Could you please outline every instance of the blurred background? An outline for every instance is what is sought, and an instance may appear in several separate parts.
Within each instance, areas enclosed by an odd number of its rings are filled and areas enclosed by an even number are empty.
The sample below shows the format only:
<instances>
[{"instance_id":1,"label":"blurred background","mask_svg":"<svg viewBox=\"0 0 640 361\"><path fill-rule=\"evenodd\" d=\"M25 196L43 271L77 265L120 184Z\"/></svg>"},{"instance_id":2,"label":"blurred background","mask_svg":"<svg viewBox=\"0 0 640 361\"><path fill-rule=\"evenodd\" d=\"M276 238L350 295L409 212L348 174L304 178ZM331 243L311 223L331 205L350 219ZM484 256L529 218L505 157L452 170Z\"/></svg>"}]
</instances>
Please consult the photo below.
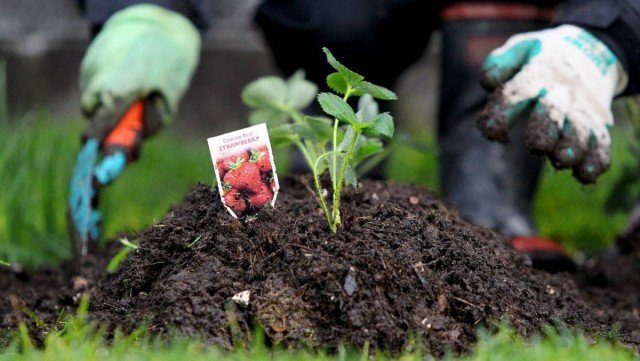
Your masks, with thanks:
<instances>
[{"instance_id":1,"label":"blurred background","mask_svg":"<svg viewBox=\"0 0 640 361\"><path fill-rule=\"evenodd\" d=\"M52 1L32 0L0 0L0 57L6 61L8 74L8 99L10 115L19 116L34 109L46 109L52 116L62 119L79 117L79 107L78 69L89 40L89 27L80 14L75 0L56 0ZM186 134L198 134L202 131L212 134L234 129L245 123L246 111L239 97L240 91L245 84L263 75L277 73L259 33L252 23L253 13L260 0L217 0L211 10L214 20L212 28L206 33L199 67L190 88L181 105L180 122L174 127ZM422 124L434 121L437 83L437 39L420 62L405 74L399 88L400 98L405 100L398 107L403 119L414 119Z\"/></svg>"},{"instance_id":2,"label":"blurred background","mask_svg":"<svg viewBox=\"0 0 640 361\"><path fill-rule=\"evenodd\" d=\"M80 144L80 135L83 125L80 112L78 80L80 63L89 41L89 31L73 0L0 0L0 261L34 266L43 263L56 263L70 256L70 246L65 215L70 175ZM178 121L143 145L141 160L129 167L118 181L101 192L100 209L105 213L105 239L114 239L125 233L131 238L154 221L160 220L173 204L179 203L190 187L197 182L214 184L213 170L205 138L245 126L247 113L239 97L244 85L260 76L276 73L267 49L251 21L258 0L221 0L215 2L213 28L205 35L201 62L189 91L182 102ZM556 172L547 163L535 205L535 214L542 234L563 242L574 252L594 252L610 245L625 223L629 210L640 194L637 180L640 175L640 152L636 145L636 133L627 121L618 123L627 125L614 131L613 164L611 170L599 180L598 186L585 187L577 183L568 171ZM393 179L425 185L438 191L438 154L434 126L437 107L439 36L436 32L428 49L414 66L404 73L396 90L401 100L394 102L392 111L400 129L391 145L387 173ZM278 150L275 157L281 175L287 168L287 150ZM617 106L619 119L629 119L628 103L623 100Z\"/></svg>"}]
</instances>

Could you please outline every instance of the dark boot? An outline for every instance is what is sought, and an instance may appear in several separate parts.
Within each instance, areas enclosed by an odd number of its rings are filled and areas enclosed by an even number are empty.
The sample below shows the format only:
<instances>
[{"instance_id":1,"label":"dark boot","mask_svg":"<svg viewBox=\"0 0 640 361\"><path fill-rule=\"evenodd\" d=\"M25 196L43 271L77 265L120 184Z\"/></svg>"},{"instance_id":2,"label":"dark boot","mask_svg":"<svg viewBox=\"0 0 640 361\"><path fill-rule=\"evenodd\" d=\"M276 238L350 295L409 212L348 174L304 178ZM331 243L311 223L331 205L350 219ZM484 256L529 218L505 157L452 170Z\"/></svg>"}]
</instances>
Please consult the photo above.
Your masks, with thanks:
<instances>
[{"instance_id":1,"label":"dark boot","mask_svg":"<svg viewBox=\"0 0 640 361\"><path fill-rule=\"evenodd\" d=\"M532 202L540 172L542 161L540 157L530 155L526 149L522 135L524 120L518 121L510 136L510 143L506 145L487 141L476 127L477 115L487 101L488 94L479 84L480 66L486 55L513 34L543 29L548 23L537 18L547 13L543 11L532 13L533 19L529 20L471 19L466 14L478 12L449 12L444 10L441 95L439 121L439 141L441 149L440 172L442 190L445 198L456 206L464 217L472 222L496 229L504 235L518 239L518 248L529 255L534 265L544 267L549 258L556 258L564 264L572 265L566 253L557 248L544 250L542 260L535 246L543 243L529 241L534 238L515 238L519 236L532 236L537 233L531 217ZM522 242L526 242L533 247L522 247Z\"/></svg>"}]
</instances>

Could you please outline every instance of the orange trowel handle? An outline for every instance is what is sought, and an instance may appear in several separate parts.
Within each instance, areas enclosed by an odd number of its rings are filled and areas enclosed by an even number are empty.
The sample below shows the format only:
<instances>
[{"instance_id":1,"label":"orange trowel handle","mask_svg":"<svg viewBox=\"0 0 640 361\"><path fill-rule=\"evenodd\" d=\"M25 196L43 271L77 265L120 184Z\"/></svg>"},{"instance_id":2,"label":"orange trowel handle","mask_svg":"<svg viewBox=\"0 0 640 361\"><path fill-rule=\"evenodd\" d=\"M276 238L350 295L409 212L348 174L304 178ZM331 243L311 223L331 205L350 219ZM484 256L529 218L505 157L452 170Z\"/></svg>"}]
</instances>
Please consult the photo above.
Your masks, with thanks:
<instances>
[{"instance_id":1,"label":"orange trowel handle","mask_svg":"<svg viewBox=\"0 0 640 361\"><path fill-rule=\"evenodd\" d=\"M111 147L122 147L128 150L132 150L136 147L136 143L140 140L143 129L144 102L142 100L138 100L132 105L122 117L115 128L106 138L103 143L103 147L107 149Z\"/></svg>"}]
</instances>

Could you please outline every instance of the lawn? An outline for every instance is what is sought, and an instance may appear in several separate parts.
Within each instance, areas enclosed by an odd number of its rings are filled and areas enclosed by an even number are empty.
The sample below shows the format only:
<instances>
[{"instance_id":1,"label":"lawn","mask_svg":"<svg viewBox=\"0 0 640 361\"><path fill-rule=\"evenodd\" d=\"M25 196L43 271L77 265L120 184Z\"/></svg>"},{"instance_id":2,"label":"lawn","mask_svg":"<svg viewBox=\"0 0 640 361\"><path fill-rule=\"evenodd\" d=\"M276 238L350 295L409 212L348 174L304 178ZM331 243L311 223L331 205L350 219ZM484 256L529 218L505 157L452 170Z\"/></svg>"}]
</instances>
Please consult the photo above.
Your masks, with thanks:
<instances>
[{"instance_id":1,"label":"lawn","mask_svg":"<svg viewBox=\"0 0 640 361\"><path fill-rule=\"evenodd\" d=\"M264 361L271 360L294 361L364 361L373 357L378 360L417 361L430 358L418 351L414 351L392 357L382 352L369 352L368 348L360 349L341 347L334 353L328 353L322 350L303 350L289 351L279 348L268 348L264 346L260 332L255 334L253 345L248 348L238 348L234 350L224 350L209 346L197 340L176 336L168 340L148 338L142 329L138 332L128 335L117 334L111 342L105 342L102 332L95 330L86 324L86 311L81 309L78 316L68 321L60 331L52 334L48 337L44 348L36 348L31 343L25 329L22 329L13 342L0 355L0 360L83 360L87 361L100 360L134 361L139 360L195 360ZM524 340L504 326L498 333L481 332L478 344L474 352L462 359L450 355L444 358L451 361L460 360L476 361L493 360L517 361L531 360L586 361L605 360L618 361L635 359L633 353L621 346L604 341L588 341L586 337L579 333L564 331L560 332L548 330L542 335L535 337L530 340Z\"/></svg>"},{"instance_id":2,"label":"lawn","mask_svg":"<svg viewBox=\"0 0 640 361\"><path fill-rule=\"evenodd\" d=\"M0 261L34 266L45 262L56 263L70 256L70 242L67 236L65 218L67 187L76 152L79 148L79 134L82 124L78 121L62 122L51 119L44 113L30 113L10 125L0 121L0 198ZM120 232L140 230L164 215L171 205L180 201L191 185L197 182L212 183L214 179L205 137L198 139L183 138L170 129L145 144L140 161L130 167L120 179L101 194L101 207L105 213L105 238L112 238ZM209 348L197 341L175 337L169 341L148 339L144 334L119 337L107 346L100 334L84 323L82 311L79 317L66 321L59 331L51 334L44 350L31 347L24 336L17 335L14 344L0 353L0 360L54 359L119 360L154 359L243 360L279 359L288 360L355 360L363 358L363 350L342 351L330 356L314 351L294 353L268 350L258 344L251 349L224 352L216 348ZM593 252L609 245L625 222L625 213L609 215L603 211L603 205L624 164L632 160L626 149L628 144L621 132L616 132L613 169L595 186L581 186L572 179L569 172L556 172L546 165L535 207L535 214L542 234L560 240L573 251ZM560 334L549 332L546 336L524 341L505 328L496 335L484 334L474 354L468 358L480 360L491 359L631 359L632 355L621 347L605 343L591 343L579 334L567 332ZM426 129L401 136L393 147L388 171L392 178L424 184L437 190L437 148ZM275 155L279 169L286 169L285 149ZM421 359L415 352L399 358L405 360Z\"/></svg>"}]
</instances>

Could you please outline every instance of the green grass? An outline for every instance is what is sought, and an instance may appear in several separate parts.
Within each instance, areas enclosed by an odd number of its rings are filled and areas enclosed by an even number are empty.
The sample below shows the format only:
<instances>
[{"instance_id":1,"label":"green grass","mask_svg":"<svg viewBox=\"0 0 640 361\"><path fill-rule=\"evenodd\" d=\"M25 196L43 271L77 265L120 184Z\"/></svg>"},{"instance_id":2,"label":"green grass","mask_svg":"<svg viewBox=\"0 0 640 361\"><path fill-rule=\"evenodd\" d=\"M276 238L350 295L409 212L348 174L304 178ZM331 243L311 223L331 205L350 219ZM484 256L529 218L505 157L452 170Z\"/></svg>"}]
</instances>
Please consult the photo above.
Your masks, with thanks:
<instances>
[{"instance_id":1,"label":"green grass","mask_svg":"<svg viewBox=\"0 0 640 361\"><path fill-rule=\"evenodd\" d=\"M36 264L47 261L56 261L68 256L69 250L64 211L64 207L68 185L66 181L70 173L70 164L64 160L65 155L70 154L76 150L76 142L65 141L65 133L70 133L74 128L36 121L40 114L23 118L20 124L10 128L6 123L0 123L0 201L0 259L12 262L23 262L29 264Z\"/></svg>"},{"instance_id":2,"label":"green grass","mask_svg":"<svg viewBox=\"0 0 640 361\"><path fill-rule=\"evenodd\" d=\"M58 124L37 115L33 121L25 119L10 129L6 124L0 128L0 182L3 186L0 190L0 259L34 266L45 261L55 263L70 256L70 243L66 226L66 201L70 176L79 146L80 123ZM168 132L144 144L143 160L131 166L120 179L101 193L100 208L105 210L105 237L109 238L122 231L139 230L164 214L171 204L179 202L191 185L198 181L211 182L211 168L205 143L179 141Z\"/></svg>"},{"instance_id":3,"label":"green grass","mask_svg":"<svg viewBox=\"0 0 640 361\"><path fill-rule=\"evenodd\" d=\"M634 360L636 355L628 349L605 340L595 341L589 341L583 334L566 331L558 332L548 328L543 335L538 335L529 340L525 340L515 335L513 331L503 326L497 334L481 333L480 339L474 352L463 360L475 361L494 360L516 361L537 360L555 360L559 361L572 360Z\"/></svg>"},{"instance_id":4,"label":"green grass","mask_svg":"<svg viewBox=\"0 0 640 361\"><path fill-rule=\"evenodd\" d=\"M150 337L142 328L128 335L117 333L110 342L105 341L104 333L90 326L86 321L87 301L81 303L78 316L66 321L59 330L47 336L44 348L34 347L24 326L18 331L12 342L0 356L0 361L17 360L86 360L122 361L153 360L157 361L182 359L187 360L264 361L271 360L294 361L361 361L368 360L372 357L377 360L417 361L425 359L420 351L414 351L392 357L383 352L369 350L366 346L361 349L341 347L335 352L330 353L319 349L301 349L289 351L281 347L265 348L263 334L258 331L253 336L249 347L238 346L233 350L223 350L217 347L209 347L201 341L178 336L163 339ZM604 341L589 341L581 333L559 332L548 329L544 334L525 340L503 325L497 333L481 332L477 346L471 354L461 358L450 355L445 357L446 360L466 360L470 361L493 360L523 361L528 360L588 361L593 360L631 360L635 357L631 351L613 343Z\"/></svg>"}]
</instances>

